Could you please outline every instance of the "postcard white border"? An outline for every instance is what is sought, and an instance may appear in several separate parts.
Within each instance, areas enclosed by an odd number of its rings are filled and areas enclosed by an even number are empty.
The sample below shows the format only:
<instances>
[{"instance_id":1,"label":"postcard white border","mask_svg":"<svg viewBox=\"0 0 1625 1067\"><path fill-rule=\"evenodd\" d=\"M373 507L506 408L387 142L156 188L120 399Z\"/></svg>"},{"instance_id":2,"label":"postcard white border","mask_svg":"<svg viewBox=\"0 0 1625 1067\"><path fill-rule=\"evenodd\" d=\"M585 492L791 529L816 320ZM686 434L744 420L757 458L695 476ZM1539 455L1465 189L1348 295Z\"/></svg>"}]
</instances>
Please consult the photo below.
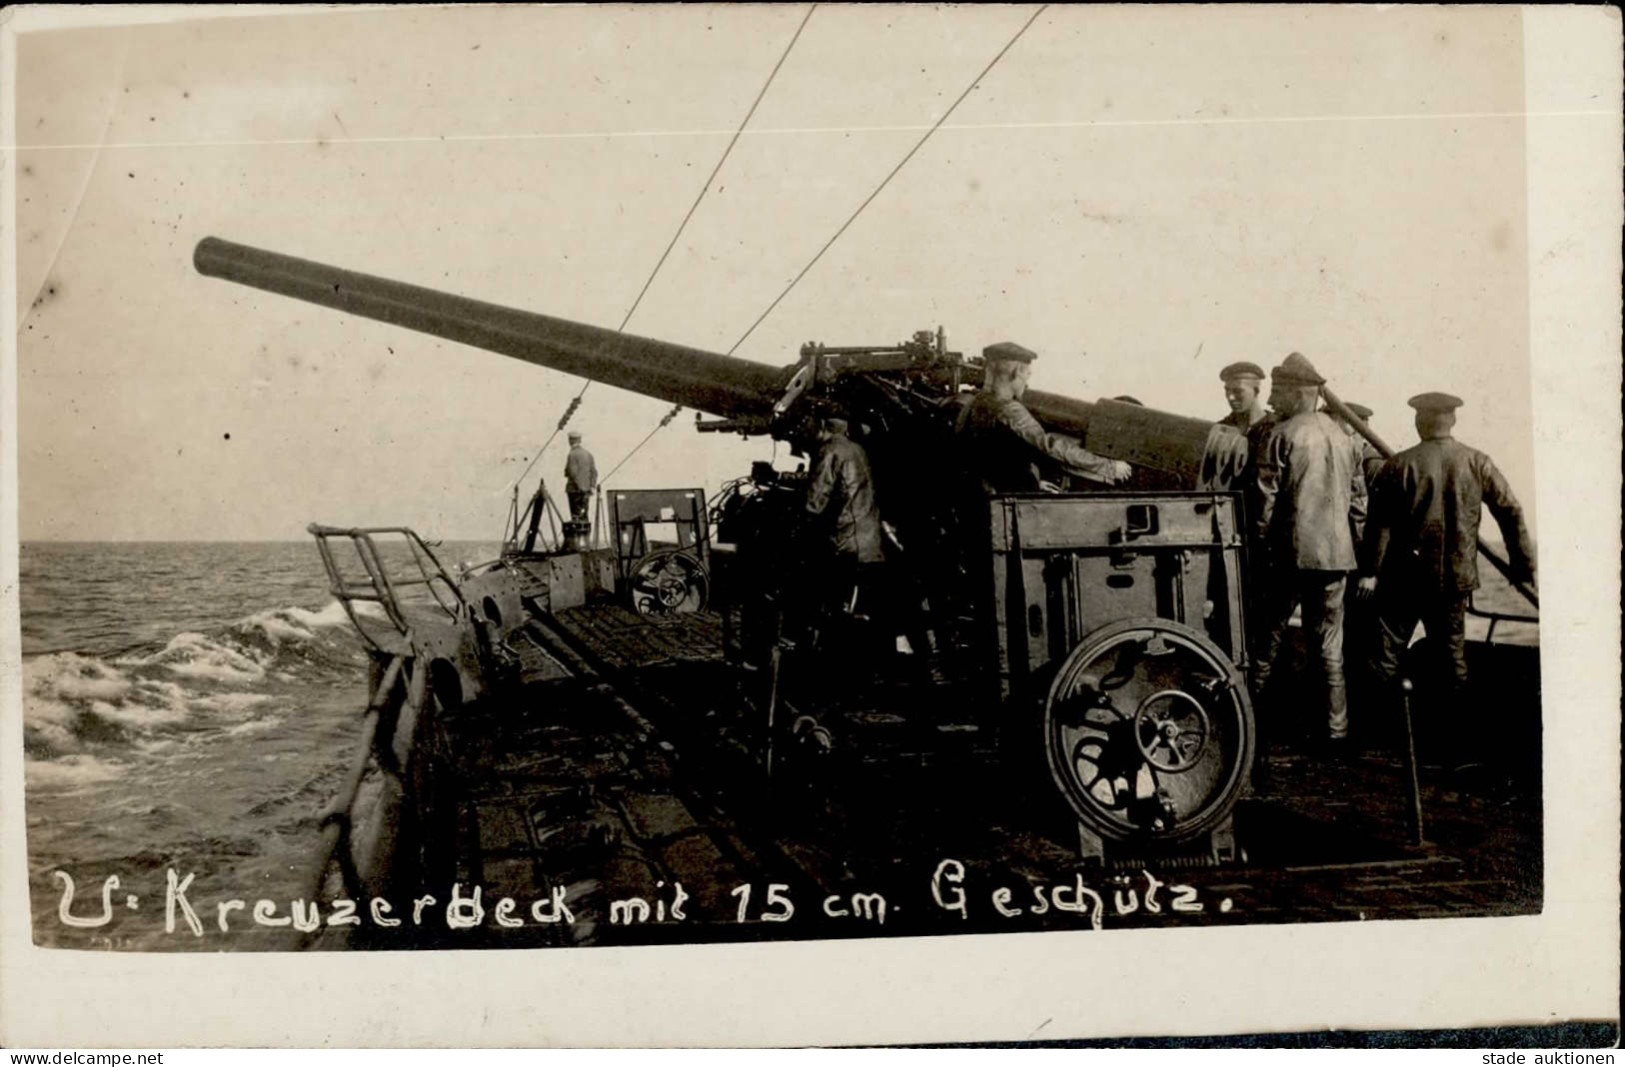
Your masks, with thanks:
<instances>
[{"instance_id":1,"label":"postcard white border","mask_svg":"<svg viewBox=\"0 0 1625 1067\"><path fill-rule=\"evenodd\" d=\"M1543 679L1547 717L1545 914L1520 918L1089 932L759 945L461 953L133 955L41 950L30 945L23 816L16 531L15 378L15 247L5 241L3 497L3 710L0 725L0 1043L12 1046L232 1046L781 1045L942 1042L1347 1029L1456 1027L1615 1017L1618 1003L1620 372L1620 14L1613 7L1525 9L1532 354L1542 569ZM15 33L53 18L102 23L172 17L166 9L12 10L7 13L0 67L15 72ZM15 157L5 153L5 233L14 234ZM4 142L15 144L9 85Z\"/></svg>"}]
</instances>

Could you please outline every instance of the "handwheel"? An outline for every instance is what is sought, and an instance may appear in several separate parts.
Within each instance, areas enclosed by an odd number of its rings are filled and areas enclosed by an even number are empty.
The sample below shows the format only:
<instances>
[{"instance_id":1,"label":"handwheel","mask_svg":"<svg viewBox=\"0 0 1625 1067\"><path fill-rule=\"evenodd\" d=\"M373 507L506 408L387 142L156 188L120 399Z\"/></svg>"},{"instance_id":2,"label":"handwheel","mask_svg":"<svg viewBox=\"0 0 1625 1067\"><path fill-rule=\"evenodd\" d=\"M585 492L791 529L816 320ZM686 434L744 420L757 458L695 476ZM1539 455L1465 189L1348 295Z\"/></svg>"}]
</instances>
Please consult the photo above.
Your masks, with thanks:
<instances>
[{"instance_id":1,"label":"handwheel","mask_svg":"<svg viewBox=\"0 0 1625 1067\"><path fill-rule=\"evenodd\" d=\"M1245 680L1222 650L1201 632L1161 618L1136 618L1112 623L1089 634L1062 663L1044 704L1046 748L1053 779L1080 821L1105 839L1180 841L1214 828L1226 817L1245 786L1254 756L1255 726Z\"/></svg>"},{"instance_id":2,"label":"handwheel","mask_svg":"<svg viewBox=\"0 0 1625 1067\"><path fill-rule=\"evenodd\" d=\"M704 609L708 600L709 578L703 565L689 553L674 547L654 550L642 558L633 569L627 584L632 608L641 614L669 614L698 612Z\"/></svg>"}]
</instances>

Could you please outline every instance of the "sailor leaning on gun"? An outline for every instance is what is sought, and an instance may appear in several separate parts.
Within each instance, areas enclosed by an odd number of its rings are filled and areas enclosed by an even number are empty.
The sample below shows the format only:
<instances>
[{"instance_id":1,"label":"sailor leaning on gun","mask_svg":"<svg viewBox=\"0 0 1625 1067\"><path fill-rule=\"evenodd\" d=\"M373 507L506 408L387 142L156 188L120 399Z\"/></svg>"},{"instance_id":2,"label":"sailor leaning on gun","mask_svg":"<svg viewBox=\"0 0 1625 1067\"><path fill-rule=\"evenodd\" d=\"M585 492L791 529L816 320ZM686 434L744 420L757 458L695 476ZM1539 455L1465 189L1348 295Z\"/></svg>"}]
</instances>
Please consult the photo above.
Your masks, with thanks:
<instances>
[{"instance_id":1,"label":"sailor leaning on gun","mask_svg":"<svg viewBox=\"0 0 1625 1067\"><path fill-rule=\"evenodd\" d=\"M967 445L966 460L988 494L1035 491L1044 486L1040 463L1050 462L1077 476L1109 485L1122 484L1133 472L1127 463L1098 456L1067 435L1047 432L1022 403L1036 352L1008 341L984 348L984 384L960 413L955 434Z\"/></svg>"}]
</instances>

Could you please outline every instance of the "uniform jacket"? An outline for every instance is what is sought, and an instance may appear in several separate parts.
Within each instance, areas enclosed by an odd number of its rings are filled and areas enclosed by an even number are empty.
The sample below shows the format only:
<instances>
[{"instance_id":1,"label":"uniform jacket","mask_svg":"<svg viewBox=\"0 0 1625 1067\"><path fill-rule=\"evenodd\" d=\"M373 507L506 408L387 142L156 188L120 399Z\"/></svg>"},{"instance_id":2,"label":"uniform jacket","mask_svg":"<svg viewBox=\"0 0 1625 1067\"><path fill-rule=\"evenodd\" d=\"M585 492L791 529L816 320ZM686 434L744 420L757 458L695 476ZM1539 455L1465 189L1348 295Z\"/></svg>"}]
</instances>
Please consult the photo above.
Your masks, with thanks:
<instances>
[{"instance_id":1,"label":"uniform jacket","mask_svg":"<svg viewBox=\"0 0 1625 1067\"><path fill-rule=\"evenodd\" d=\"M1267 415L1243 430L1233 421L1222 421L1216 424L1217 429L1209 435L1197 488L1201 490L1228 490L1242 493L1245 502L1246 515L1256 520L1262 505L1257 476L1257 461L1268 435L1274 426L1273 418ZM1257 537L1256 526L1250 529L1249 536Z\"/></svg>"},{"instance_id":2,"label":"uniform jacket","mask_svg":"<svg viewBox=\"0 0 1625 1067\"><path fill-rule=\"evenodd\" d=\"M1363 473L1347 435L1331 417L1319 412L1305 412L1275 423L1264 436L1257 460L1259 510L1255 517L1258 533L1271 563L1305 570L1350 571L1358 569L1356 547L1363 538L1367 507L1367 490Z\"/></svg>"},{"instance_id":3,"label":"uniform jacket","mask_svg":"<svg viewBox=\"0 0 1625 1067\"><path fill-rule=\"evenodd\" d=\"M976 472L988 493L1037 491L1040 480L1039 460L1047 458L1084 477L1109 484L1113 483L1112 462L1088 451L1068 436L1046 432L1041 424L1017 399L996 397L993 393L977 392L961 412L955 430L964 447L966 469Z\"/></svg>"},{"instance_id":4,"label":"uniform jacket","mask_svg":"<svg viewBox=\"0 0 1625 1067\"><path fill-rule=\"evenodd\" d=\"M567 458L564 472L567 491L577 493L590 493L595 489L597 482L597 472L594 458L590 452L579 445L571 448Z\"/></svg>"},{"instance_id":5,"label":"uniform jacket","mask_svg":"<svg viewBox=\"0 0 1625 1067\"><path fill-rule=\"evenodd\" d=\"M1374 484L1368 568L1384 582L1400 582L1418 591L1458 596L1478 587L1477 542L1482 506L1487 505L1500 528L1515 570L1531 571L1535 552L1519 504L1502 474L1488 456L1447 436L1426 440L1387 461Z\"/></svg>"},{"instance_id":6,"label":"uniform jacket","mask_svg":"<svg viewBox=\"0 0 1625 1067\"><path fill-rule=\"evenodd\" d=\"M880 524L869 465L863 448L846 437L834 437L822 447L806 501L806 510L812 515L829 517L832 522L830 535L832 546L837 553L855 554L861 564L884 561Z\"/></svg>"},{"instance_id":7,"label":"uniform jacket","mask_svg":"<svg viewBox=\"0 0 1625 1067\"><path fill-rule=\"evenodd\" d=\"M1251 455L1246 436L1235 427L1225 424L1216 424L1206 443L1197 486L1198 490L1243 490L1251 477L1252 468Z\"/></svg>"},{"instance_id":8,"label":"uniform jacket","mask_svg":"<svg viewBox=\"0 0 1625 1067\"><path fill-rule=\"evenodd\" d=\"M1370 443L1357 435L1351 439L1355 442L1360 464L1369 490L1377 475L1388 460Z\"/></svg>"},{"instance_id":9,"label":"uniform jacket","mask_svg":"<svg viewBox=\"0 0 1625 1067\"><path fill-rule=\"evenodd\" d=\"M1251 423L1244 431L1248 460L1239 487L1243 495L1247 514L1255 521L1254 538L1261 536L1262 530L1255 524L1266 506L1259 476L1259 464L1267 443L1277 424L1274 414L1266 412L1263 417Z\"/></svg>"}]
</instances>

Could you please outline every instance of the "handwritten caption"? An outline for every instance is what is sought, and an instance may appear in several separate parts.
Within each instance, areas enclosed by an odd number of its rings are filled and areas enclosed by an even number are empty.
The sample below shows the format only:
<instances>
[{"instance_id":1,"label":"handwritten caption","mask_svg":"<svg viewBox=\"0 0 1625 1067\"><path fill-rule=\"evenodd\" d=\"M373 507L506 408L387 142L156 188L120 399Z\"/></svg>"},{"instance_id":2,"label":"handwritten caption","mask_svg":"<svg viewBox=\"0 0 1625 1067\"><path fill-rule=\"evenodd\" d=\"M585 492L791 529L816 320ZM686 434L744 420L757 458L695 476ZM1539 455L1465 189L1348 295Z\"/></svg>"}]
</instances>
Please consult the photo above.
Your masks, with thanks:
<instances>
[{"instance_id":1,"label":"handwritten caption","mask_svg":"<svg viewBox=\"0 0 1625 1067\"><path fill-rule=\"evenodd\" d=\"M308 934L321 928L369 925L381 929L442 923L446 929L513 928L606 921L613 926L680 923L691 919L692 894L679 883L659 881L653 894L610 900L603 915L588 914L581 900L572 901L570 887L559 885L525 905L505 895L487 909L482 886L454 883L444 900L429 892L416 896L402 911L382 896L363 901L341 898L322 902L294 899L281 911L278 900L229 898L213 903L213 924L221 935L253 927L288 927ZM1198 914L1208 909L1195 887L1162 881L1149 871L1110 876L1104 890L1088 885L1080 873L1070 883L998 885L983 894L971 892L964 863L944 858L928 880L930 906L938 917L952 921L995 915L1006 920L1057 913L1075 914L1098 931L1109 919L1137 914ZM727 893L737 903L732 916L708 916L713 921L790 923L812 906L814 916L883 926L903 908L880 892L829 893L815 904L793 900L790 885L741 883ZM142 897L128 892L117 905L114 898L124 884L118 874L106 876L101 886L99 915L76 907L76 884L67 871L52 871L61 886L57 917L64 926L88 930L111 923L119 905L132 912L141 911ZM184 928L197 938L205 937L207 906L188 897L196 874L169 869L163 899L164 930L172 935ZM1217 911L1230 912L1231 899L1217 901Z\"/></svg>"}]
</instances>

